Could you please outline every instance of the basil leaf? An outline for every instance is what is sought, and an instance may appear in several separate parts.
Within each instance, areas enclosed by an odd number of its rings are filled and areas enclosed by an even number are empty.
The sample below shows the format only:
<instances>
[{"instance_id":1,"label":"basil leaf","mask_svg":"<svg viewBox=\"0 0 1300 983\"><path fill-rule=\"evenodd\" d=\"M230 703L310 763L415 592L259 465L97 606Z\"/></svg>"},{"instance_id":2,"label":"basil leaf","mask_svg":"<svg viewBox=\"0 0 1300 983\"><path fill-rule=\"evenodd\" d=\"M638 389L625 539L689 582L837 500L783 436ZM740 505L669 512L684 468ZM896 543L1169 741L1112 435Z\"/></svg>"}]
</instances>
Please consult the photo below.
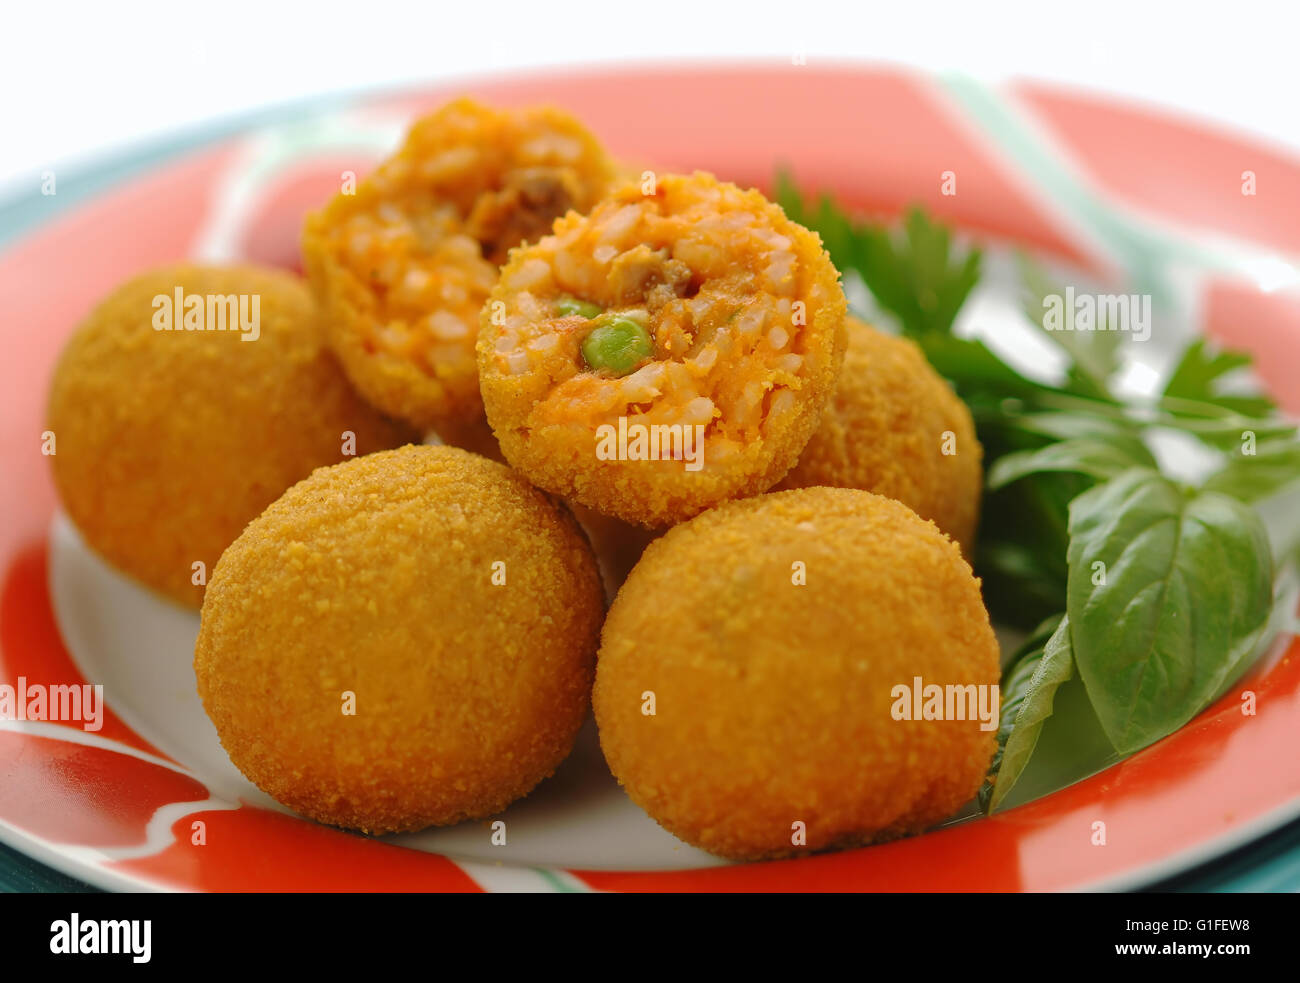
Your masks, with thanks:
<instances>
[{"instance_id":1,"label":"basil leaf","mask_svg":"<svg viewBox=\"0 0 1300 983\"><path fill-rule=\"evenodd\" d=\"M1099 722L1085 687L1076 672L1057 688L1052 701L1051 714L1043 723L1031 756L1015 783L1001 800L998 809L1004 811L1053 793L1103 770L1121 759L1107 738Z\"/></svg>"},{"instance_id":2,"label":"basil leaf","mask_svg":"<svg viewBox=\"0 0 1300 983\"><path fill-rule=\"evenodd\" d=\"M1076 472L1104 481L1134 467L1155 468L1156 462L1142 441L1137 436L1116 434L1105 438L1084 437L1062 440L1037 449L1016 452L1004 455L993 464L987 476L987 488L995 490L1030 474L1052 471Z\"/></svg>"},{"instance_id":3,"label":"basil leaf","mask_svg":"<svg viewBox=\"0 0 1300 983\"><path fill-rule=\"evenodd\" d=\"M1265 624L1256 635L1254 645L1243 649L1238 658L1229 671L1220 692L1215 694L1215 700L1229 689L1253 662L1271 648L1281 636L1298 634L1293 616L1300 601L1300 572L1293 559L1279 564L1279 571L1273 584L1272 605Z\"/></svg>"},{"instance_id":4,"label":"basil leaf","mask_svg":"<svg viewBox=\"0 0 1300 983\"><path fill-rule=\"evenodd\" d=\"M1120 753L1133 752L1176 730L1207 705L1226 683L1264 627L1270 610L1272 563L1267 535L1257 513L1237 500L1215 492L1187 492L1155 471L1133 470L1081 494L1070 504L1067 607L1075 662L1107 737Z\"/></svg>"},{"instance_id":5,"label":"basil leaf","mask_svg":"<svg viewBox=\"0 0 1300 983\"><path fill-rule=\"evenodd\" d=\"M1029 761L1046 720L1053 713L1053 702L1057 689L1073 675L1073 658L1071 650L1068 617L1057 616L1040 629L1027 645L1029 649L1012 667L1003 679L998 746L992 768L996 772L986 797L988 812L995 811L1015 784ZM1043 639L1044 628L1052 627L1050 635Z\"/></svg>"}]
</instances>

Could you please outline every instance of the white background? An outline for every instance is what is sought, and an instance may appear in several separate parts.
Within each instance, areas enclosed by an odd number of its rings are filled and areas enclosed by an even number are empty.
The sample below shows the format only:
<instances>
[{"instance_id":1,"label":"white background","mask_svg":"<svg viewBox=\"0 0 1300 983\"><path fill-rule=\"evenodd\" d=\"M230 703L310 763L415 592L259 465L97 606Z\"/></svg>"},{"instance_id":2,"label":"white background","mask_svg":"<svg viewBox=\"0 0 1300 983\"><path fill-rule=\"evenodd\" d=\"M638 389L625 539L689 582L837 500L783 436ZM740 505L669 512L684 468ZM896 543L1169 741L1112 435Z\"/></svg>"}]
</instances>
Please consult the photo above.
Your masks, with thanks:
<instances>
[{"instance_id":1,"label":"white background","mask_svg":"<svg viewBox=\"0 0 1300 983\"><path fill-rule=\"evenodd\" d=\"M201 128L203 123L322 94L548 66L637 61L707 60L806 55L810 64L821 58L888 61L993 80L1031 76L1171 107L1300 150L1300 2L1149 3L1090 0L1068 4L977 2L938 4L751 0L747 3L669 0L505 3L480 0L279 4L241 0L210 4L168 3L6 3L0 59L0 197L36 189L42 169L71 167L149 139Z\"/></svg>"}]
</instances>

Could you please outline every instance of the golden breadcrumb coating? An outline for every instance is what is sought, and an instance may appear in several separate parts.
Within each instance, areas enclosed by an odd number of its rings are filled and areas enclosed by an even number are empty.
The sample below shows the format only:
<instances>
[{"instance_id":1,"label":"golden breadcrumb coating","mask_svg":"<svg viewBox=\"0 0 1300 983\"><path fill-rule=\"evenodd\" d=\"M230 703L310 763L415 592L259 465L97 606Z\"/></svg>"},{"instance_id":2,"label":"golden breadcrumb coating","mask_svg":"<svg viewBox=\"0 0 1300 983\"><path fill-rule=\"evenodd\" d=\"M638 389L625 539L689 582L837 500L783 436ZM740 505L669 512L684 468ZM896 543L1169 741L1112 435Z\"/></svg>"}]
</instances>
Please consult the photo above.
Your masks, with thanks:
<instances>
[{"instance_id":1,"label":"golden breadcrumb coating","mask_svg":"<svg viewBox=\"0 0 1300 983\"><path fill-rule=\"evenodd\" d=\"M194 662L199 694L233 763L264 791L299 813L326 823L373 833L412 830L495 814L551 774L569 753L587 710L604 597L589 545L568 510L500 464L451 447L409 446L316 471L270 506L223 555L205 600ZM343 713L349 693L356 713Z\"/></svg>"},{"instance_id":2,"label":"golden breadcrumb coating","mask_svg":"<svg viewBox=\"0 0 1300 983\"><path fill-rule=\"evenodd\" d=\"M331 343L357 388L378 407L421 428L467 423L482 415L474 350L479 311L510 248L549 233L553 220L571 209L586 211L614 182L617 170L593 135L567 113L551 108L496 110L462 98L415 122L401 148L354 189L345 189L306 222L303 240L304 265L327 316Z\"/></svg>"},{"instance_id":3,"label":"golden breadcrumb coating","mask_svg":"<svg viewBox=\"0 0 1300 983\"><path fill-rule=\"evenodd\" d=\"M565 501L590 542L599 565L607 599L611 600L639 557L646 544L658 533L597 512L573 501ZM486 421L481 419L472 424L455 427L440 427L436 435L441 443L471 451L498 462L506 463L497 441Z\"/></svg>"},{"instance_id":4,"label":"golden breadcrumb coating","mask_svg":"<svg viewBox=\"0 0 1300 983\"><path fill-rule=\"evenodd\" d=\"M584 216L569 213L539 243L515 250L482 311L478 344L481 389L488 417L507 459L538 485L610 516L654 528L682 520L727 499L765 491L789 470L813 431L833 388L843 354L845 302L836 271L816 235L793 222L762 195L699 173L660 176L652 187L626 183ZM639 324L644 354L622 372L589 362L586 345L601 326ZM657 453L637 450L635 428L664 434ZM565 313L575 301L591 305L592 316ZM626 423L631 439L624 450L613 437Z\"/></svg>"},{"instance_id":5,"label":"golden breadcrumb coating","mask_svg":"<svg viewBox=\"0 0 1300 983\"><path fill-rule=\"evenodd\" d=\"M982 453L969 409L930 365L918 347L909 340L884 334L849 316L848 346L834 397L823 412L819 426L794 467L777 487L796 488L820 485L853 488L874 492L900 501L956 539L969 558L973 550L983 482Z\"/></svg>"},{"instance_id":6,"label":"golden breadcrumb coating","mask_svg":"<svg viewBox=\"0 0 1300 983\"><path fill-rule=\"evenodd\" d=\"M204 586L224 548L277 496L316 467L397 445L411 437L407 429L383 418L355 394L325 343L309 290L296 276L247 266L223 267L183 265L150 271L123 284L94 309L65 346L52 378L46 418L57 444L50 462L63 507L90 546L123 572L184 605L201 605ZM184 330L185 302L196 295L203 302L203 326L215 311L207 298L245 297L250 318L257 298L257 333L233 329ZM183 307L171 313L178 330L157 330L153 319L165 311L157 297L173 300L180 289Z\"/></svg>"},{"instance_id":7,"label":"golden breadcrumb coating","mask_svg":"<svg viewBox=\"0 0 1300 983\"><path fill-rule=\"evenodd\" d=\"M749 859L799 854L920 831L953 813L976 793L994 752L995 733L974 720L899 720L892 715L894 686L924 683L998 686L998 648L975 579L955 543L896 501L853 489L813 488L773 493L723 505L672 529L648 547L612 605L603 630L593 700L604 756L629 795L673 835L723 857ZM792 842L796 822L805 824L806 846Z\"/></svg>"}]
</instances>

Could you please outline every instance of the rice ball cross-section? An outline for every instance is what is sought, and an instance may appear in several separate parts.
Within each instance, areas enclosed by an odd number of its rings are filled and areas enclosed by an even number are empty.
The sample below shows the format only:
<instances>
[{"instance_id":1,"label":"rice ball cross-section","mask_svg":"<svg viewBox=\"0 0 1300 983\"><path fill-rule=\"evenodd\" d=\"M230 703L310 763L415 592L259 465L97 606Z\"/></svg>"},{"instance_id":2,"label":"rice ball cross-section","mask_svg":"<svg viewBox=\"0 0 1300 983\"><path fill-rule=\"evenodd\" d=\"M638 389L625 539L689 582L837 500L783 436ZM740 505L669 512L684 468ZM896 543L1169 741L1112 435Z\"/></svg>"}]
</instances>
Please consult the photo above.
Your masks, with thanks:
<instances>
[{"instance_id":1,"label":"rice ball cross-section","mask_svg":"<svg viewBox=\"0 0 1300 983\"><path fill-rule=\"evenodd\" d=\"M231 760L248 778L281 803L320 822L372 833L407 831L496 814L551 774L569 753L587 711L604 600L597 566L587 542L568 510L499 463L450 447L410 446L319 470L271 505L222 556L205 601L194 659L199 695Z\"/></svg>"},{"instance_id":2,"label":"rice ball cross-section","mask_svg":"<svg viewBox=\"0 0 1300 983\"><path fill-rule=\"evenodd\" d=\"M478 345L481 387L487 415L508 461L540 486L606 514L654 528L680 521L724 500L765 491L795 463L831 393L843 354L845 302L836 271L816 235L794 223L756 190L744 190L699 172L624 185L585 216L570 213L540 242L514 251L482 312Z\"/></svg>"},{"instance_id":3,"label":"rice ball cross-section","mask_svg":"<svg viewBox=\"0 0 1300 983\"><path fill-rule=\"evenodd\" d=\"M342 190L324 209L308 217L303 236L304 263L326 315L332 344L354 384L376 406L423 429L469 423L482 415L474 351L479 311L511 247L546 235L557 215L591 207L615 180L616 168L594 137L569 114L548 107L498 111L460 98L414 123L402 147L355 187Z\"/></svg>"},{"instance_id":4,"label":"rice ball cross-section","mask_svg":"<svg viewBox=\"0 0 1300 983\"><path fill-rule=\"evenodd\" d=\"M950 816L977 793L995 748L999 651L975 579L955 543L896 501L853 489L812 488L772 493L726 504L673 528L649 546L623 585L603 628L593 700L601 742L608 764L631 798L671 833L693 845L730 859L754 859L797 855L918 832ZM962 688L946 719L928 719L900 694L926 693L926 686Z\"/></svg>"}]
</instances>

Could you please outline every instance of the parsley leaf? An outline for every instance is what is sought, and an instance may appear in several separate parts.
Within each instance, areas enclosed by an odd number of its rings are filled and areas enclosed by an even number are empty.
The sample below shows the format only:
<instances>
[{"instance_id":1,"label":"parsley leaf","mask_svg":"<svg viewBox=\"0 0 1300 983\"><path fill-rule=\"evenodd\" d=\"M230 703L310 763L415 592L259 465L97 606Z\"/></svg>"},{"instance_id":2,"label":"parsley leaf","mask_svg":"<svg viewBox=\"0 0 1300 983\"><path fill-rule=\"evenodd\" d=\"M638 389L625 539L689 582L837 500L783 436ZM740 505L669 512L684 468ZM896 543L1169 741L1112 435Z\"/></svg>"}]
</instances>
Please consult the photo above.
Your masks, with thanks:
<instances>
[{"instance_id":1,"label":"parsley leaf","mask_svg":"<svg viewBox=\"0 0 1300 983\"><path fill-rule=\"evenodd\" d=\"M830 256L840 271L855 270L880 305L899 319L904 334L917 340L931 334L949 335L955 319L971 290L979 282L982 254L978 248L955 253L950 228L930 220L919 207L908 209L900 229L848 218L825 194L811 207L796 188L788 173L781 173L776 181L776 199L791 219L819 233Z\"/></svg>"},{"instance_id":2,"label":"parsley leaf","mask_svg":"<svg viewBox=\"0 0 1300 983\"><path fill-rule=\"evenodd\" d=\"M1022 309L1027 319L1047 338L1070 357L1065 389L1083 396L1110 399L1109 381L1120 367L1119 348L1122 337L1120 332L1108 329L1106 323L1099 323L1091 330L1049 330L1045 322L1045 314L1051 301L1063 306L1066 290L1049 279L1044 271L1022 254L1018 259L1023 286Z\"/></svg>"},{"instance_id":3,"label":"parsley leaf","mask_svg":"<svg viewBox=\"0 0 1300 983\"><path fill-rule=\"evenodd\" d=\"M1249 417L1264 417L1276 411L1276 404L1265 395L1236 395L1224 391L1225 376L1234 371L1249 367L1253 360L1247 353L1229 350L1213 351L1204 339L1197 339L1189 345L1173 372L1164 390L1164 396L1210 403Z\"/></svg>"}]
</instances>

